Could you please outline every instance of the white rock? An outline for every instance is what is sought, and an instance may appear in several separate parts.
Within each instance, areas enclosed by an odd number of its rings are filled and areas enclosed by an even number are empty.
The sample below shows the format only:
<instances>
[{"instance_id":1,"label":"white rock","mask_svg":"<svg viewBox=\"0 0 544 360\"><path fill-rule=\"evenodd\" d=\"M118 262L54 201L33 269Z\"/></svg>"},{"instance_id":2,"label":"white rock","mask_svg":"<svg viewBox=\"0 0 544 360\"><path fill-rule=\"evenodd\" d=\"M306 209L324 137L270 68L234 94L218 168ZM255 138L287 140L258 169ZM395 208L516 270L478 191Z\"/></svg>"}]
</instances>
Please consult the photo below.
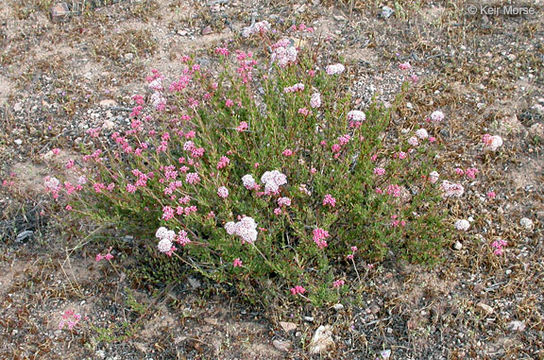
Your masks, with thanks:
<instances>
[{"instance_id":1,"label":"white rock","mask_svg":"<svg viewBox=\"0 0 544 360\"><path fill-rule=\"evenodd\" d=\"M482 302L481 302L477 304L477 307L484 311L485 313L490 314L494 312L494 309L490 306Z\"/></svg>"},{"instance_id":2,"label":"white rock","mask_svg":"<svg viewBox=\"0 0 544 360\"><path fill-rule=\"evenodd\" d=\"M522 321L511 321L507 326L508 329L512 331L520 331L518 332L524 331L526 326L524 322Z\"/></svg>"},{"instance_id":3,"label":"white rock","mask_svg":"<svg viewBox=\"0 0 544 360\"><path fill-rule=\"evenodd\" d=\"M385 350L384 350L380 352L381 359L386 360L390 359L391 354L391 350L389 349Z\"/></svg>"},{"instance_id":4,"label":"white rock","mask_svg":"<svg viewBox=\"0 0 544 360\"><path fill-rule=\"evenodd\" d=\"M343 304L339 303L338 303L333 306L334 310L339 311L343 309L344 309L344 308Z\"/></svg>"},{"instance_id":5,"label":"white rock","mask_svg":"<svg viewBox=\"0 0 544 360\"><path fill-rule=\"evenodd\" d=\"M454 247L455 250L461 250L463 246L461 242L457 241L456 242L453 247Z\"/></svg>"},{"instance_id":6,"label":"white rock","mask_svg":"<svg viewBox=\"0 0 544 360\"><path fill-rule=\"evenodd\" d=\"M296 330L297 326L295 323L289 322L279 322L280 325L284 331L288 333L289 332L291 331Z\"/></svg>"},{"instance_id":7,"label":"white rock","mask_svg":"<svg viewBox=\"0 0 544 360\"><path fill-rule=\"evenodd\" d=\"M114 128L115 127L115 123L113 121L109 120L105 120L103 124L103 128L106 129L110 130Z\"/></svg>"},{"instance_id":8,"label":"white rock","mask_svg":"<svg viewBox=\"0 0 544 360\"><path fill-rule=\"evenodd\" d=\"M111 99L104 99L99 102L99 105L102 107L112 107L117 106L117 102L115 100Z\"/></svg>"},{"instance_id":9,"label":"white rock","mask_svg":"<svg viewBox=\"0 0 544 360\"><path fill-rule=\"evenodd\" d=\"M311 340L309 347L310 354L320 354L334 347L335 345L334 341L332 337L332 331L330 325L322 326L319 326Z\"/></svg>"},{"instance_id":10,"label":"white rock","mask_svg":"<svg viewBox=\"0 0 544 360\"><path fill-rule=\"evenodd\" d=\"M281 340L275 339L277 340L273 340L273 346L278 350L285 352L289 352L291 348L292 345L290 341L286 340Z\"/></svg>"},{"instance_id":11,"label":"white rock","mask_svg":"<svg viewBox=\"0 0 544 360\"><path fill-rule=\"evenodd\" d=\"M382 9L381 15L382 17L387 19L388 18L394 13L394 10L391 8L387 6L383 6Z\"/></svg>"},{"instance_id":12,"label":"white rock","mask_svg":"<svg viewBox=\"0 0 544 360\"><path fill-rule=\"evenodd\" d=\"M14 144L21 145L22 145L23 141L21 139L17 139L13 141L16 143Z\"/></svg>"},{"instance_id":13,"label":"white rock","mask_svg":"<svg viewBox=\"0 0 544 360\"><path fill-rule=\"evenodd\" d=\"M532 221L528 218L527 218L523 217L525 218L520 219L520 225L524 227L527 230L532 230L534 225Z\"/></svg>"}]
</instances>

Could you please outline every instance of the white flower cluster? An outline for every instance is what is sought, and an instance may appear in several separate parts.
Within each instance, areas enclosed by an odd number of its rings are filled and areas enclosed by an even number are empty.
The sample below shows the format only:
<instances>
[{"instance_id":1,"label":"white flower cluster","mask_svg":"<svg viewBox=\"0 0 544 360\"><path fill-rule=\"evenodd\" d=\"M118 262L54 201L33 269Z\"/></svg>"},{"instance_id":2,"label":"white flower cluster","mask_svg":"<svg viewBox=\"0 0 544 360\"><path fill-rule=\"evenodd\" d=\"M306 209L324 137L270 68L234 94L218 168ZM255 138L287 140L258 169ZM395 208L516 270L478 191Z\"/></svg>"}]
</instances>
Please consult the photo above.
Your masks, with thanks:
<instances>
[{"instance_id":1,"label":"white flower cluster","mask_svg":"<svg viewBox=\"0 0 544 360\"><path fill-rule=\"evenodd\" d=\"M60 181L56 178L55 177L47 176L44 180L44 184L47 189L53 191L57 190L58 189L60 185Z\"/></svg>"},{"instance_id":2,"label":"white flower cluster","mask_svg":"<svg viewBox=\"0 0 544 360\"><path fill-rule=\"evenodd\" d=\"M429 174L429 181L433 184L437 182L439 177L439 173L436 171L434 171Z\"/></svg>"},{"instance_id":3,"label":"white flower cluster","mask_svg":"<svg viewBox=\"0 0 544 360\"><path fill-rule=\"evenodd\" d=\"M464 187L460 184L452 183L446 180L444 180L441 185L441 188L443 192L444 197L459 197L463 195L464 191Z\"/></svg>"},{"instance_id":4,"label":"white flower cluster","mask_svg":"<svg viewBox=\"0 0 544 360\"><path fill-rule=\"evenodd\" d=\"M263 21L257 22L247 27L244 27L241 33L242 37L246 38L254 34L263 33L270 31L271 27L270 23L267 20Z\"/></svg>"},{"instance_id":5,"label":"white flower cluster","mask_svg":"<svg viewBox=\"0 0 544 360\"><path fill-rule=\"evenodd\" d=\"M319 108L321 105L321 98L320 93L316 93L313 93L310 100L310 106L313 108Z\"/></svg>"},{"instance_id":6,"label":"white flower cluster","mask_svg":"<svg viewBox=\"0 0 544 360\"><path fill-rule=\"evenodd\" d=\"M257 185L256 181L255 180L252 175L248 174L247 174L243 176L242 179L243 184L246 189L250 190L254 189Z\"/></svg>"},{"instance_id":7,"label":"white flower cluster","mask_svg":"<svg viewBox=\"0 0 544 360\"><path fill-rule=\"evenodd\" d=\"M153 94L151 96L151 102L155 108L157 108L162 105L166 103L166 99L163 95L164 86L163 88L162 78L159 77L150 82L148 85L151 90L153 90Z\"/></svg>"},{"instance_id":8,"label":"white flower cluster","mask_svg":"<svg viewBox=\"0 0 544 360\"><path fill-rule=\"evenodd\" d=\"M168 230L168 229L164 227L160 227L156 232L155 236L160 240L157 246L159 251L163 253L168 253L172 250L173 246L173 242L176 237L176 233L172 230Z\"/></svg>"},{"instance_id":9,"label":"white flower cluster","mask_svg":"<svg viewBox=\"0 0 544 360\"><path fill-rule=\"evenodd\" d=\"M326 68L326 73L329 75L334 75L343 73L345 71L345 67L343 64L337 63L338 64L328 65Z\"/></svg>"},{"instance_id":10,"label":"white flower cluster","mask_svg":"<svg viewBox=\"0 0 544 360\"><path fill-rule=\"evenodd\" d=\"M439 110L437 110L432 113L430 117L433 122L439 122L443 120L445 116L443 112Z\"/></svg>"},{"instance_id":11,"label":"white flower cluster","mask_svg":"<svg viewBox=\"0 0 544 360\"><path fill-rule=\"evenodd\" d=\"M355 110L351 110L353 111L349 111L347 115L348 120L359 121L364 121L366 120L366 116L364 112L363 111Z\"/></svg>"},{"instance_id":12,"label":"white flower cluster","mask_svg":"<svg viewBox=\"0 0 544 360\"><path fill-rule=\"evenodd\" d=\"M429 135L428 134L427 130L423 128L421 128L415 132L415 134L418 138L423 140L428 138Z\"/></svg>"},{"instance_id":13,"label":"white flower cluster","mask_svg":"<svg viewBox=\"0 0 544 360\"><path fill-rule=\"evenodd\" d=\"M503 145L503 140L499 135L495 135L493 136L489 136L486 141L485 144L485 150L488 151L496 151L499 147Z\"/></svg>"},{"instance_id":14,"label":"white flower cluster","mask_svg":"<svg viewBox=\"0 0 544 360\"><path fill-rule=\"evenodd\" d=\"M265 193L269 194L270 193L275 193L279 190L279 186L283 185L287 183L287 179L286 175L277 170L268 171L263 174L261 178L261 182L265 185Z\"/></svg>"},{"instance_id":15,"label":"white flower cluster","mask_svg":"<svg viewBox=\"0 0 544 360\"><path fill-rule=\"evenodd\" d=\"M253 218L244 216L240 221L236 222L227 222L224 226L226 232L230 235L234 235L239 236L242 240L244 242L252 243L256 241L258 233L257 230L257 224Z\"/></svg>"},{"instance_id":16,"label":"white flower cluster","mask_svg":"<svg viewBox=\"0 0 544 360\"><path fill-rule=\"evenodd\" d=\"M271 57L272 62L277 62L280 67L286 67L290 63L296 62L298 52L296 48L289 39L283 39L274 45L274 50Z\"/></svg>"},{"instance_id":17,"label":"white flower cluster","mask_svg":"<svg viewBox=\"0 0 544 360\"><path fill-rule=\"evenodd\" d=\"M470 224L468 220L462 219L461 220L457 220L454 225L455 228L460 231L466 231L470 228Z\"/></svg>"}]
</instances>

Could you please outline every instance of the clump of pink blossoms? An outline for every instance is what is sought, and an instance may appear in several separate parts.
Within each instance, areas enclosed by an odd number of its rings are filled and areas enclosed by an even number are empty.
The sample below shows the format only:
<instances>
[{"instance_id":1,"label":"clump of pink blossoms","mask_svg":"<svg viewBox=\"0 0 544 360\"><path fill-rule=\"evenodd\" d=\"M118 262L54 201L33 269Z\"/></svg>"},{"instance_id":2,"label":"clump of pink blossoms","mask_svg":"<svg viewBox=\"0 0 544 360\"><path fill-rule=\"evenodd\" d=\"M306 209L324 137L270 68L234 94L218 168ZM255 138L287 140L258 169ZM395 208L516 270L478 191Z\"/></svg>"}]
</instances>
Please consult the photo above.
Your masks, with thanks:
<instances>
[{"instance_id":1,"label":"clump of pink blossoms","mask_svg":"<svg viewBox=\"0 0 544 360\"><path fill-rule=\"evenodd\" d=\"M504 252L503 248L506 246L507 246L507 242L504 240L500 239L495 241L490 245L496 250L494 250L494 254L497 255L502 255Z\"/></svg>"},{"instance_id":2,"label":"clump of pink blossoms","mask_svg":"<svg viewBox=\"0 0 544 360\"><path fill-rule=\"evenodd\" d=\"M299 285L296 286L290 289L290 291L292 295L303 294L306 292L306 289L303 287Z\"/></svg>"},{"instance_id":3,"label":"clump of pink blossoms","mask_svg":"<svg viewBox=\"0 0 544 360\"><path fill-rule=\"evenodd\" d=\"M348 120L351 128L359 128L366 119L366 114L362 111L356 110L352 110L348 112L347 117Z\"/></svg>"},{"instance_id":4,"label":"clump of pink blossoms","mask_svg":"<svg viewBox=\"0 0 544 360\"><path fill-rule=\"evenodd\" d=\"M324 197L323 202L323 206L329 206L333 208L336 206L336 199L330 194L326 194Z\"/></svg>"},{"instance_id":5,"label":"clump of pink blossoms","mask_svg":"<svg viewBox=\"0 0 544 360\"><path fill-rule=\"evenodd\" d=\"M428 178L431 183L433 184L437 182L439 177L439 173L436 171L434 171L430 173Z\"/></svg>"},{"instance_id":6,"label":"clump of pink blossoms","mask_svg":"<svg viewBox=\"0 0 544 360\"><path fill-rule=\"evenodd\" d=\"M286 88L285 86L284 91L285 93L289 93L298 92L304 91L305 87L306 86L302 83L298 83Z\"/></svg>"},{"instance_id":7,"label":"clump of pink blossoms","mask_svg":"<svg viewBox=\"0 0 544 360\"><path fill-rule=\"evenodd\" d=\"M73 330L75 326L79 323L82 318L80 314L76 313L72 310L67 310L62 314L62 319L59 323L58 329L59 327L60 331L66 327L70 330ZM84 320L88 320L87 316Z\"/></svg>"},{"instance_id":8,"label":"clump of pink blossoms","mask_svg":"<svg viewBox=\"0 0 544 360\"><path fill-rule=\"evenodd\" d=\"M328 231L325 230L320 228L317 228L313 230L313 240L317 245L321 250L329 244L324 240L330 236L328 232Z\"/></svg>"}]
</instances>

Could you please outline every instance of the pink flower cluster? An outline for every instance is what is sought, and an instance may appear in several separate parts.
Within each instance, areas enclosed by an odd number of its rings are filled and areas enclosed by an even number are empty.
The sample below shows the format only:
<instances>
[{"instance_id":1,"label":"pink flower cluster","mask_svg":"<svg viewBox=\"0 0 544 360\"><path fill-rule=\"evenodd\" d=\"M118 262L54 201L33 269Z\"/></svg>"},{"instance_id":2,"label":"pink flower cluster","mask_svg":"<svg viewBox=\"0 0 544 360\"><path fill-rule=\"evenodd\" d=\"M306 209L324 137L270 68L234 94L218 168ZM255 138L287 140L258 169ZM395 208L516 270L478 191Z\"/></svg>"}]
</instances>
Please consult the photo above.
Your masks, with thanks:
<instances>
[{"instance_id":1,"label":"pink flower cluster","mask_svg":"<svg viewBox=\"0 0 544 360\"><path fill-rule=\"evenodd\" d=\"M333 288L339 288L344 285L345 285L345 281L341 279L333 281Z\"/></svg>"},{"instance_id":2,"label":"pink flower cluster","mask_svg":"<svg viewBox=\"0 0 544 360\"><path fill-rule=\"evenodd\" d=\"M321 97L320 93L316 93L318 92L314 93L313 93L310 100L310 106L315 109L321 107L322 102L321 101Z\"/></svg>"},{"instance_id":3,"label":"pink flower cluster","mask_svg":"<svg viewBox=\"0 0 544 360\"><path fill-rule=\"evenodd\" d=\"M233 263L233 267L242 267L243 263L240 258L235 258L237 259L234 259Z\"/></svg>"},{"instance_id":4,"label":"pink flower cluster","mask_svg":"<svg viewBox=\"0 0 544 360\"><path fill-rule=\"evenodd\" d=\"M223 168L227 167L230 163L230 159L228 157L224 156L222 156L219 161L217 165L217 170L223 169Z\"/></svg>"},{"instance_id":5,"label":"pink flower cluster","mask_svg":"<svg viewBox=\"0 0 544 360\"><path fill-rule=\"evenodd\" d=\"M330 236L328 232L328 231L325 230L320 228L317 228L313 230L313 240L320 249L327 247L327 243L326 239Z\"/></svg>"},{"instance_id":6,"label":"pink flower cluster","mask_svg":"<svg viewBox=\"0 0 544 360\"><path fill-rule=\"evenodd\" d=\"M313 27L309 27L302 23L297 27L297 25L292 25L289 29L289 30L294 31L305 31L310 33L314 32L314 28Z\"/></svg>"},{"instance_id":7,"label":"pink flower cluster","mask_svg":"<svg viewBox=\"0 0 544 360\"><path fill-rule=\"evenodd\" d=\"M464 170L460 168L455 168L454 171L455 171L457 175L461 175L461 176L466 174L467 177L471 179L475 179L477 174L479 173L479 170L476 168L468 168L465 170Z\"/></svg>"},{"instance_id":8,"label":"pink flower cluster","mask_svg":"<svg viewBox=\"0 0 544 360\"><path fill-rule=\"evenodd\" d=\"M380 167L375 167L373 171L375 175L381 176L385 174L386 172L386 170L385 169Z\"/></svg>"},{"instance_id":9,"label":"pink flower cluster","mask_svg":"<svg viewBox=\"0 0 544 360\"><path fill-rule=\"evenodd\" d=\"M439 110L435 110L430 116L430 119L431 121L436 123L441 122L444 118L445 116L443 112Z\"/></svg>"},{"instance_id":10,"label":"pink flower cluster","mask_svg":"<svg viewBox=\"0 0 544 360\"><path fill-rule=\"evenodd\" d=\"M497 255L502 255L504 252L503 248L506 246L507 246L507 242L504 240L500 239L495 241L490 245L496 250L494 250L494 254Z\"/></svg>"},{"instance_id":11,"label":"pink flower cluster","mask_svg":"<svg viewBox=\"0 0 544 360\"><path fill-rule=\"evenodd\" d=\"M355 246L351 246L351 254L349 254L345 257L349 260L353 260L356 252L358 251L358 248Z\"/></svg>"},{"instance_id":12,"label":"pink flower cluster","mask_svg":"<svg viewBox=\"0 0 544 360\"><path fill-rule=\"evenodd\" d=\"M336 206L336 199L330 194L326 194L324 197L323 202L323 206L329 206L333 208Z\"/></svg>"},{"instance_id":13,"label":"pink flower cluster","mask_svg":"<svg viewBox=\"0 0 544 360\"><path fill-rule=\"evenodd\" d=\"M283 207L287 207L291 206L291 199L287 197L281 197L277 199L278 206Z\"/></svg>"},{"instance_id":14,"label":"pink flower cluster","mask_svg":"<svg viewBox=\"0 0 544 360\"><path fill-rule=\"evenodd\" d=\"M439 173L436 171L434 171L430 173L428 177L429 181L429 182L433 184L437 182L439 178Z\"/></svg>"},{"instance_id":15,"label":"pink flower cluster","mask_svg":"<svg viewBox=\"0 0 544 360\"><path fill-rule=\"evenodd\" d=\"M111 250L112 248L110 247L107 253L108 254L103 255L100 253L97 254L94 260L98 262L104 259L108 261L109 261L115 257L111 254Z\"/></svg>"},{"instance_id":16,"label":"pink flower cluster","mask_svg":"<svg viewBox=\"0 0 544 360\"><path fill-rule=\"evenodd\" d=\"M75 326L79 323L82 318L80 314L76 313L72 310L67 310L62 314L62 319L59 323L58 329L59 327L60 331L66 327L70 330L73 330ZM87 316L83 319L88 320Z\"/></svg>"},{"instance_id":17,"label":"pink flower cluster","mask_svg":"<svg viewBox=\"0 0 544 360\"><path fill-rule=\"evenodd\" d=\"M253 243L256 241L258 233L257 230L257 225L254 219L250 217L244 216L241 220L235 223L233 222L227 222L224 226L226 232L230 235L234 235L238 236L242 239L242 243L246 242L249 243Z\"/></svg>"},{"instance_id":18,"label":"pink flower cluster","mask_svg":"<svg viewBox=\"0 0 544 360\"><path fill-rule=\"evenodd\" d=\"M412 67L410 63L408 62L403 63L399 64L399 69L404 70L410 70Z\"/></svg>"},{"instance_id":19,"label":"pink flower cluster","mask_svg":"<svg viewBox=\"0 0 544 360\"><path fill-rule=\"evenodd\" d=\"M454 224L454 227L459 231L467 231L470 227L470 223L469 221L464 219L459 219L461 220L457 220Z\"/></svg>"},{"instance_id":20,"label":"pink flower cluster","mask_svg":"<svg viewBox=\"0 0 544 360\"><path fill-rule=\"evenodd\" d=\"M306 292L306 289L303 287L299 285L296 286L290 289L290 291L292 295L303 294Z\"/></svg>"},{"instance_id":21,"label":"pink flower cluster","mask_svg":"<svg viewBox=\"0 0 544 360\"><path fill-rule=\"evenodd\" d=\"M236 129L236 131L241 132L247 131L249 127L247 122L243 121L242 120Z\"/></svg>"}]
</instances>

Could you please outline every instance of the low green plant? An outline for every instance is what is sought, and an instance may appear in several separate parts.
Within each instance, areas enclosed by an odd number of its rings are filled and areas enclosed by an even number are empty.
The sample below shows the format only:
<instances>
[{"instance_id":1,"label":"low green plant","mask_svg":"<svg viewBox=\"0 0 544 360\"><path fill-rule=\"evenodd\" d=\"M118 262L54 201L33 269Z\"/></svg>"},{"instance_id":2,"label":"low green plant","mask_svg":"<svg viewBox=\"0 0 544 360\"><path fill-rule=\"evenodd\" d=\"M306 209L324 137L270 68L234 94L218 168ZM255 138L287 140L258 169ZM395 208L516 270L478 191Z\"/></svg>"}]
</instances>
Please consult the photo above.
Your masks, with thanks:
<instances>
[{"instance_id":1,"label":"low green plant","mask_svg":"<svg viewBox=\"0 0 544 360\"><path fill-rule=\"evenodd\" d=\"M354 109L344 66L326 62L319 45L303 49L290 38L271 33L266 23L258 23L245 32L246 36L259 36L260 46L255 52L217 47L217 56L205 70L190 56L184 57L180 77L167 85L163 75L154 69L148 79L150 94L134 96L131 128L123 133L117 131L109 136L100 135L101 129L89 129L88 134L94 143L84 158L84 174L77 184L49 183L49 187L58 197L61 190L69 193L68 208L75 215L98 222L114 222L122 229L156 246L159 253L173 263L183 263L207 278L234 285L249 299L265 303L269 298L308 301L317 306L336 302L359 277L358 267L394 256L418 262L433 263L438 259L448 231L442 224L445 214L440 206L443 196L431 173L434 169L433 139L425 130L396 137L391 118L409 88L409 80L403 84L402 91L391 107L374 102L364 109ZM310 28L302 26L289 30L298 37L312 37Z\"/></svg>"}]
</instances>

